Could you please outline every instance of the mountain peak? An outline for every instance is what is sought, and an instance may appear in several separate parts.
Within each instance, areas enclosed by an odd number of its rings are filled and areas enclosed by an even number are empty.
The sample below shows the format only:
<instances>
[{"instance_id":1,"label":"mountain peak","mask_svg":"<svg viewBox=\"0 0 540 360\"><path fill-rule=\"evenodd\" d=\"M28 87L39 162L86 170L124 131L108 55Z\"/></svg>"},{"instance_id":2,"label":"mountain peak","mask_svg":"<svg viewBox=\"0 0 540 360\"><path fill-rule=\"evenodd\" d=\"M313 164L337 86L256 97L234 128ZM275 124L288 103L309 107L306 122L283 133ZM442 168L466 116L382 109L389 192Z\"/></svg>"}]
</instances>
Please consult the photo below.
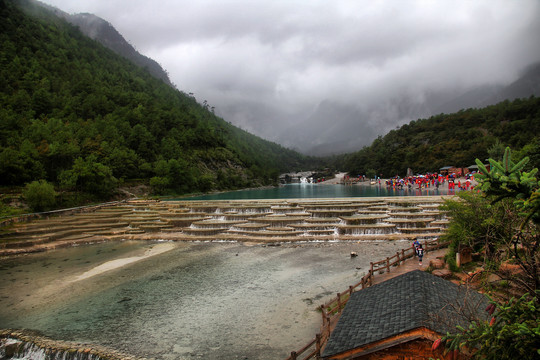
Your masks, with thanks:
<instances>
[{"instance_id":1,"label":"mountain peak","mask_svg":"<svg viewBox=\"0 0 540 360\"><path fill-rule=\"evenodd\" d=\"M117 31L111 23L94 14L88 13L69 14L59 9L35 0L29 0L27 4L44 8L61 18L78 27L82 33L118 54L126 58L135 64L146 69L154 77L161 80L170 86L174 87L169 78L167 73L156 61L141 54ZM27 10L31 9L26 5Z\"/></svg>"},{"instance_id":2,"label":"mountain peak","mask_svg":"<svg viewBox=\"0 0 540 360\"><path fill-rule=\"evenodd\" d=\"M166 72L156 61L145 56L139 53L109 22L93 14L87 13L80 13L78 14L68 15L67 20L74 25L78 27L85 35L99 42L103 45L131 61L137 65L147 69L153 76L172 86L172 84Z\"/></svg>"}]
</instances>

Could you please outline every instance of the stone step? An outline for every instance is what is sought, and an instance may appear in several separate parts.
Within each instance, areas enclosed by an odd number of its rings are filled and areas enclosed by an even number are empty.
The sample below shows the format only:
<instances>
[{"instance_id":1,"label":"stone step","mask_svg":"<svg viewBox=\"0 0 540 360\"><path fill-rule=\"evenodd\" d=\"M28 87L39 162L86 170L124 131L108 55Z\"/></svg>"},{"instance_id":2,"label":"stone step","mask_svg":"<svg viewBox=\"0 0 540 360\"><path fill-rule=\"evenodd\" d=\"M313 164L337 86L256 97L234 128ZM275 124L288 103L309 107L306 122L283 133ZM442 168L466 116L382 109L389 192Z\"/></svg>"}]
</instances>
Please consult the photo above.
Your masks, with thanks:
<instances>
[{"instance_id":1,"label":"stone step","mask_svg":"<svg viewBox=\"0 0 540 360\"><path fill-rule=\"evenodd\" d=\"M416 234L435 233L440 234L441 230L440 228L436 227L426 227L422 228L398 228L398 231L405 234Z\"/></svg>"},{"instance_id":2,"label":"stone step","mask_svg":"<svg viewBox=\"0 0 540 360\"><path fill-rule=\"evenodd\" d=\"M422 212L426 215L424 216L432 217L435 219L439 220L443 219L446 215L444 212L436 210L429 210Z\"/></svg>"},{"instance_id":3,"label":"stone step","mask_svg":"<svg viewBox=\"0 0 540 360\"><path fill-rule=\"evenodd\" d=\"M249 236L255 238L286 238L290 240L303 235L303 232L299 231L282 231L264 230L259 231L246 231L239 233L240 232L229 231L229 233L236 234L241 234L245 236Z\"/></svg>"},{"instance_id":4,"label":"stone step","mask_svg":"<svg viewBox=\"0 0 540 360\"><path fill-rule=\"evenodd\" d=\"M21 247L55 242L64 244L78 241L114 239L137 239L140 234L145 239L166 237L178 241L250 241L262 243L275 243L291 241L357 241L385 239L410 239L414 237L424 238L440 235L448 226L447 214L438 208L441 203L441 199L424 197L403 199L393 198L306 199L205 201L133 201L114 207L102 208L89 212L39 219L26 223L16 224L0 234L0 247Z\"/></svg>"},{"instance_id":5,"label":"stone step","mask_svg":"<svg viewBox=\"0 0 540 360\"><path fill-rule=\"evenodd\" d=\"M401 212L415 213L422 212L423 208L418 206L396 206L394 207L388 207L387 209L390 213L391 216L392 214L393 213L403 213Z\"/></svg>"},{"instance_id":6,"label":"stone step","mask_svg":"<svg viewBox=\"0 0 540 360\"><path fill-rule=\"evenodd\" d=\"M382 221L383 220L388 218L388 214L382 214L370 215L363 214L361 215L345 216L339 217L348 225L361 225L374 224Z\"/></svg>"},{"instance_id":7,"label":"stone step","mask_svg":"<svg viewBox=\"0 0 540 360\"><path fill-rule=\"evenodd\" d=\"M328 223L332 223L337 225L337 224L341 223L341 219L339 217L336 217L332 218L308 218L304 221L309 224Z\"/></svg>"},{"instance_id":8,"label":"stone step","mask_svg":"<svg viewBox=\"0 0 540 360\"><path fill-rule=\"evenodd\" d=\"M338 224L334 223L304 223L302 224L291 224L290 227L300 231L325 230L330 230L334 231L337 228Z\"/></svg>"},{"instance_id":9,"label":"stone step","mask_svg":"<svg viewBox=\"0 0 540 360\"><path fill-rule=\"evenodd\" d=\"M306 230L305 232L305 236L326 236L337 235L336 230L330 230L317 229L313 230Z\"/></svg>"},{"instance_id":10,"label":"stone step","mask_svg":"<svg viewBox=\"0 0 540 360\"><path fill-rule=\"evenodd\" d=\"M317 218L325 217L323 218L332 217L336 217L351 216L357 212L357 209L335 210L314 210L308 209L307 212L309 212L312 216L313 217L319 217Z\"/></svg>"},{"instance_id":11,"label":"stone step","mask_svg":"<svg viewBox=\"0 0 540 360\"><path fill-rule=\"evenodd\" d=\"M449 220L437 220L430 223L430 227L438 227L442 229L447 229L449 225Z\"/></svg>"},{"instance_id":12,"label":"stone step","mask_svg":"<svg viewBox=\"0 0 540 360\"><path fill-rule=\"evenodd\" d=\"M423 218L427 217L425 212L393 212L389 214L390 219L408 219Z\"/></svg>"},{"instance_id":13,"label":"stone step","mask_svg":"<svg viewBox=\"0 0 540 360\"><path fill-rule=\"evenodd\" d=\"M383 220L387 223L391 223L400 228L424 228L428 226L435 219L431 218L419 218L415 219L389 219Z\"/></svg>"},{"instance_id":14,"label":"stone step","mask_svg":"<svg viewBox=\"0 0 540 360\"><path fill-rule=\"evenodd\" d=\"M369 204L347 203L342 203L318 204L315 203L307 205L301 205L307 211L317 210L338 211L351 211L356 212L360 208L367 206L371 206Z\"/></svg>"},{"instance_id":15,"label":"stone step","mask_svg":"<svg viewBox=\"0 0 540 360\"><path fill-rule=\"evenodd\" d=\"M228 230L227 228L183 228L181 232L188 235L205 236L216 235L224 232Z\"/></svg>"},{"instance_id":16,"label":"stone step","mask_svg":"<svg viewBox=\"0 0 540 360\"><path fill-rule=\"evenodd\" d=\"M211 219L211 217L209 216L196 216L194 217L183 217L179 218L173 217L163 217L162 220L165 221L171 225L175 227L188 227L195 222L205 220Z\"/></svg>"},{"instance_id":17,"label":"stone step","mask_svg":"<svg viewBox=\"0 0 540 360\"><path fill-rule=\"evenodd\" d=\"M229 228L234 225L241 224L247 222L244 220L228 220L230 221L225 220L205 219L206 220L197 221L192 223L192 227L197 228Z\"/></svg>"},{"instance_id":18,"label":"stone step","mask_svg":"<svg viewBox=\"0 0 540 360\"><path fill-rule=\"evenodd\" d=\"M242 223L240 224L232 225L231 230L238 231L252 231L263 230L270 226L270 224L268 223Z\"/></svg>"},{"instance_id":19,"label":"stone step","mask_svg":"<svg viewBox=\"0 0 540 360\"><path fill-rule=\"evenodd\" d=\"M229 213L226 213L222 214L214 214L211 218L217 219L221 219L225 221L247 221L253 218L262 216L259 214L249 214Z\"/></svg>"},{"instance_id":20,"label":"stone step","mask_svg":"<svg viewBox=\"0 0 540 360\"><path fill-rule=\"evenodd\" d=\"M374 225L338 225L337 230L338 234L351 235L361 235L384 234L389 234L394 233L398 230L394 224L376 224Z\"/></svg>"},{"instance_id":21,"label":"stone step","mask_svg":"<svg viewBox=\"0 0 540 360\"><path fill-rule=\"evenodd\" d=\"M157 223L151 224L153 223L150 223L146 224L138 225L137 228L138 228L145 231L146 232L155 232L160 231L164 229L173 228L173 225L164 223Z\"/></svg>"},{"instance_id":22,"label":"stone step","mask_svg":"<svg viewBox=\"0 0 540 360\"><path fill-rule=\"evenodd\" d=\"M270 208L274 214L279 214L298 213L303 212L305 211L304 207L294 206L288 206L279 205L275 206L271 206Z\"/></svg>"},{"instance_id":23,"label":"stone step","mask_svg":"<svg viewBox=\"0 0 540 360\"><path fill-rule=\"evenodd\" d=\"M268 223L272 227L280 227L292 224L298 224L303 222L307 218L303 217L281 216L270 215L272 216L266 216L250 219L251 222L258 223Z\"/></svg>"},{"instance_id":24,"label":"stone step","mask_svg":"<svg viewBox=\"0 0 540 360\"><path fill-rule=\"evenodd\" d=\"M171 213L166 216L161 216L164 217L177 219L188 218L198 217L202 218L206 217L206 218L210 217L210 215L204 212L198 212L188 211L190 212L172 213Z\"/></svg>"},{"instance_id":25,"label":"stone step","mask_svg":"<svg viewBox=\"0 0 540 360\"><path fill-rule=\"evenodd\" d=\"M386 210L371 210L365 209L367 210L360 210L359 209L358 214L362 215L366 215L373 214L373 215L377 214L379 215L388 214Z\"/></svg>"}]
</instances>

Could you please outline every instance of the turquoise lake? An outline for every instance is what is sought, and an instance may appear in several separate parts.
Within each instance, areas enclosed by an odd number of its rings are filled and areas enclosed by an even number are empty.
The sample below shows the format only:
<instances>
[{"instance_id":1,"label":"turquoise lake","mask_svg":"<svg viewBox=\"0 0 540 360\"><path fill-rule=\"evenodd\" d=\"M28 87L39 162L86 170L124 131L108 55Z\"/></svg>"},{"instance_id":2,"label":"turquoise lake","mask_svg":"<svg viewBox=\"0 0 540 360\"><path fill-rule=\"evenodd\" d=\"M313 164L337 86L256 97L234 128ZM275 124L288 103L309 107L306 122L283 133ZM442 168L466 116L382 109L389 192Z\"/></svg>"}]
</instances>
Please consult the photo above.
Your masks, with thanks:
<instances>
[{"instance_id":1,"label":"turquoise lake","mask_svg":"<svg viewBox=\"0 0 540 360\"><path fill-rule=\"evenodd\" d=\"M184 200L236 200L259 199L283 199L306 198L334 198L357 197L377 197L400 196L423 196L454 195L456 190L449 190L447 186L440 186L438 189L434 187L419 189L415 188L411 189L396 189L382 185L352 185L308 184L289 184L277 187L258 189L243 190L211 194L187 198Z\"/></svg>"}]
</instances>

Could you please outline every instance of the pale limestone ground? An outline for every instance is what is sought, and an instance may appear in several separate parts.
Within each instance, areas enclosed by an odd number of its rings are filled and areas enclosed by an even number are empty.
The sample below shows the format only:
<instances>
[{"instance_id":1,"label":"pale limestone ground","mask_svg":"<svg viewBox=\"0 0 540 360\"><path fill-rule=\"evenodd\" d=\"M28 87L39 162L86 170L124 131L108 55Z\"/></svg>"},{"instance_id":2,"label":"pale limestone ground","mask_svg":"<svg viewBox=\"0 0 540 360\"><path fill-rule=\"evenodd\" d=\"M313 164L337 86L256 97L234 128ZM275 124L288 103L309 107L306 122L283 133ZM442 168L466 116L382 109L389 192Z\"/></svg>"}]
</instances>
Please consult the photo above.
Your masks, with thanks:
<instances>
[{"instance_id":1,"label":"pale limestone ground","mask_svg":"<svg viewBox=\"0 0 540 360\"><path fill-rule=\"evenodd\" d=\"M333 184L337 184L341 183L342 179L347 174L343 172L339 173L337 173L334 178L326 180L327 181L322 182L322 184L326 184L329 185Z\"/></svg>"}]
</instances>

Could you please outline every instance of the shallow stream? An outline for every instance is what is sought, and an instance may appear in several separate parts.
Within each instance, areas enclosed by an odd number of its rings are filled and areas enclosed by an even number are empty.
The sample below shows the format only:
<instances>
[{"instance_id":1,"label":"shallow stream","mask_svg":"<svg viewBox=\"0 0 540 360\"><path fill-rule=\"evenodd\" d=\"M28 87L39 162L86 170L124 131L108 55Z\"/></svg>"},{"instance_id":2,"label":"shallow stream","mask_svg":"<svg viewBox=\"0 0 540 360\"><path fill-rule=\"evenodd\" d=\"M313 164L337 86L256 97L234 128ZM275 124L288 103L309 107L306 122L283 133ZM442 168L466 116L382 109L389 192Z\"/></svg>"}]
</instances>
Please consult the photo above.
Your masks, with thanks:
<instances>
[{"instance_id":1,"label":"shallow stream","mask_svg":"<svg viewBox=\"0 0 540 360\"><path fill-rule=\"evenodd\" d=\"M104 345L132 354L157 359L283 359L312 339L319 330L321 319L315 308L359 281L369 268L369 262L380 260L407 246L408 242L398 241L388 242L285 244L281 246L251 246L234 243L174 243L171 250L87 277L80 276L105 263L141 256L157 243L126 241L69 248L0 260L0 327L35 329L52 338ZM351 258L350 251L356 251L360 256Z\"/></svg>"}]
</instances>

